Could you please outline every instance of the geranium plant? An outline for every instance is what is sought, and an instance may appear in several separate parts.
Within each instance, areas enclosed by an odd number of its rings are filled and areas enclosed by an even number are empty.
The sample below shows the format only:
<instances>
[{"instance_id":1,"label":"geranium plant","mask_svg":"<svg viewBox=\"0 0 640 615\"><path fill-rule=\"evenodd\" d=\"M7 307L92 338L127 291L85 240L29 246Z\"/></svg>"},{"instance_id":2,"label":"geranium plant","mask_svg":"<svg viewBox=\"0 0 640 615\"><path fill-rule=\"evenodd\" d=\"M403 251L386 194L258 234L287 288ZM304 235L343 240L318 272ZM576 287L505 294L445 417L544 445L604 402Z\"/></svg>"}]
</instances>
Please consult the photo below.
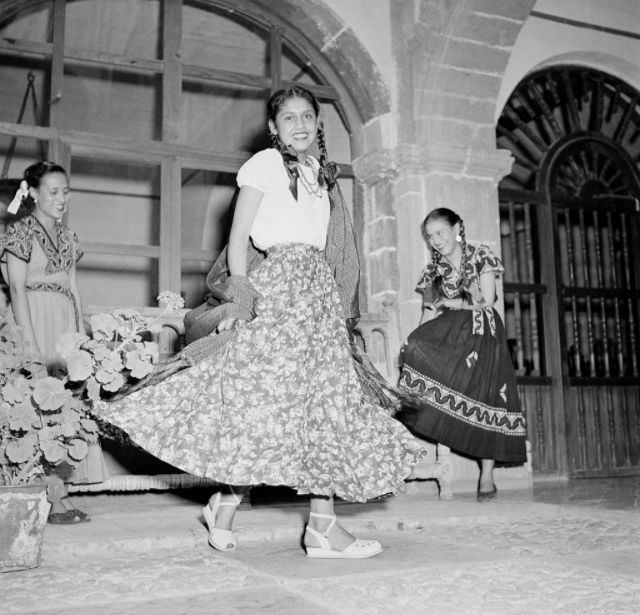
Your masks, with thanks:
<instances>
[{"instance_id":1,"label":"geranium plant","mask_svg":"<svg viewBox=\"0 0 640 615\"><path fill-rule=\"evenodd\" d=\"M79 396L95 401L104 398L109 398L139 382L151 373L158 360L158 343L149 339L149 334L158 332L162 325L163 318L183 307L184 301L178 294L165 291L159 295L158 300L163 312L153 317L147 317L132 309L123 309L93 315L90 320L91 336L71 332L62 336L56 348L66 361L68 372L67 379Z\"/></svg>"},{"instance_id":2,"label":"geranium plant","mask_svg":"<svg viewBox=\"0 0 640 615\"><path fill-rule=\"evenodd\" d=\"M25 340L21 328L7 320L5 312L0 317L0 485L24 485L43 475L46 468L65 462L74 466L87 455L89 443L98 441L98 426L88 413L86 403L76 397L66 388L63 380L48 376Z\"/></svg>"}]
</instances>

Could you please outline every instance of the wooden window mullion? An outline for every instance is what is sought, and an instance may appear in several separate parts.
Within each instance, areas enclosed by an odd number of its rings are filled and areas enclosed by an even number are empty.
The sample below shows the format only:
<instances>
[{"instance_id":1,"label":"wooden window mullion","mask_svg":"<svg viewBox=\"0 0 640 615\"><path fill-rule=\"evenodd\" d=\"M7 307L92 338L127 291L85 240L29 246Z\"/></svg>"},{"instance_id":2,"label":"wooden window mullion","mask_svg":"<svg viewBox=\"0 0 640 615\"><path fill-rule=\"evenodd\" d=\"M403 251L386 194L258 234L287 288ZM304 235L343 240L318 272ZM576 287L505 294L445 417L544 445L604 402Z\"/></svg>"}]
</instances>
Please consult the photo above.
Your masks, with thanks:
<instances>
[{"instance_id":1,"label":"wooden window mullion","mask_svg":"<svg viewBox=\"0 0 640 615\"><path fill-rule=\"evenodd\" d=\"M182 238L180 165L176 157L170 156L163 159L161 167L160 236L159 291L166 291L180 292L181 284L181 246ZM179 143L181 136L182 67L180 60L180 53L182 34L182 0L163 0L163 53L164 67L162 83L162 142Z\"/></svg>"}]
</instances>

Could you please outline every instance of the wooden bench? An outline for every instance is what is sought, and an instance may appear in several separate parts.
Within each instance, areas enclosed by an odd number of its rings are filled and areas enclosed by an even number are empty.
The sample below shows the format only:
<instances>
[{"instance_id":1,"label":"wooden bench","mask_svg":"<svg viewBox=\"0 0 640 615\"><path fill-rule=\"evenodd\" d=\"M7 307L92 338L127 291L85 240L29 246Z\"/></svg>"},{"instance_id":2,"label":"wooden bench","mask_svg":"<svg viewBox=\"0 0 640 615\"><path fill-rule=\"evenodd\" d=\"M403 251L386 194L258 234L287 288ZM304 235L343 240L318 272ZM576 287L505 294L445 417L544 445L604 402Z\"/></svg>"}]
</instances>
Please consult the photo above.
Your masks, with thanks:
<instances>
[{"instance_id":1,"label":"wooden bench","mask_svg":"<svg viewBox=\"0 0 640 615\"><path fill-rule=\"evenodd\" d=\"M180 472L145 474L118 473L99 483L79 485L70 485L70 491L75 492L162 490L211 486L216 485L215 481ZM361 318L355 332L363 349L368 353L374 364L389 382L397 381L398 367L391 350L397 342L392 334L388 317L372 314L364 314ZM428 449L428 459L434 460L420 467L428 469L426 473L421 473L422 477L438 481L440 498L449 500L452 496L451 485L452 465L448 448L441 445L434 446L420 440L421 445ZM161 359L172 357L180 348L184 340L184 329L183 318L187 310L182 310L171 315L161 317L161 330L153 336L159 345ZM84 311L87 321L94 314L122 308L99 306L87 306ZM159 308L135 308L142 316L158 317L163 311ZM409 485L409 491L416 487Z\"/></svg>"}]
</instances>

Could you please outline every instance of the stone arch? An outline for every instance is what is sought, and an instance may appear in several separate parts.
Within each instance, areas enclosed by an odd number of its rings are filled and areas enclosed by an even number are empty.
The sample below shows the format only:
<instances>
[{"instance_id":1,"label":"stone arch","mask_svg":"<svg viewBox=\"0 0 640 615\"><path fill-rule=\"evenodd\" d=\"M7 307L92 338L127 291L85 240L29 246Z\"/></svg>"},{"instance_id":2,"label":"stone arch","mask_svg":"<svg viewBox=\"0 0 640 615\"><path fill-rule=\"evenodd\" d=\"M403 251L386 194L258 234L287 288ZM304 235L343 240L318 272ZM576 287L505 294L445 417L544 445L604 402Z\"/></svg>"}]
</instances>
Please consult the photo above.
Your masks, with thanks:
<instances>
[{"instance_id":1,"label":"stone arch","mask_svg":"<svg viewBox=\"0 0 640 615\"><path fill-rule=\"evenodd\" d=\"M493 0L476 0L454 1L422 0L411 45L413 59L416 114L414 132L420 142L450 140L453 135L457 142L471 144L479 139L487 145L492 143L495 106L502 78L513 46L523 24L534 5L535 0L521 0L510 2L497 2Z\"/></svg>"}]
</instances>

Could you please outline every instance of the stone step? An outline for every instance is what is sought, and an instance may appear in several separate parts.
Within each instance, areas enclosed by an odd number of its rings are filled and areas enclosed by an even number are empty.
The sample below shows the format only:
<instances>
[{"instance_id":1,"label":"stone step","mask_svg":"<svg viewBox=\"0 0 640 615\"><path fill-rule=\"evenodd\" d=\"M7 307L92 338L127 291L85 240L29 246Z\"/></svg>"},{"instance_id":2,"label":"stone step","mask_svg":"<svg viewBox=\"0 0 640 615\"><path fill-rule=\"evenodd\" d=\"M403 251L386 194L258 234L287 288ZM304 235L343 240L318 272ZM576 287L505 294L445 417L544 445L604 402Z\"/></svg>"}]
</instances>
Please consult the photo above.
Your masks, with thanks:
<instances>
[{"instance_id":1,"label":"stone step","mask_svg":"<svg viewBox=\"0 0 640 615\"><path fill-rule=\"evenodd\" d=\"M91 522L72 525L46 525L42 561L57 561L66 557L104 557L109 555L166 549L189 548L206 544L207 534L200 513L203 502L186 499L175 492L111 495L73 496L73 505L91 514ZM451 501L440 501L429 489L418 493L398 495L376 503L358 504L336 503L336 511L342 524L356 535L370 536L383 532L413 530L446 525L467 526L492 523L497 519L520 518L533 514L553 516L554 505L533 503L522 491L500 493L497 501L478 504L473 494L461 494ZM297 542L301 537L308 512L307 502L253 506L236 512L235 528L242 543Z\"/></svg>"}]
</instances>

